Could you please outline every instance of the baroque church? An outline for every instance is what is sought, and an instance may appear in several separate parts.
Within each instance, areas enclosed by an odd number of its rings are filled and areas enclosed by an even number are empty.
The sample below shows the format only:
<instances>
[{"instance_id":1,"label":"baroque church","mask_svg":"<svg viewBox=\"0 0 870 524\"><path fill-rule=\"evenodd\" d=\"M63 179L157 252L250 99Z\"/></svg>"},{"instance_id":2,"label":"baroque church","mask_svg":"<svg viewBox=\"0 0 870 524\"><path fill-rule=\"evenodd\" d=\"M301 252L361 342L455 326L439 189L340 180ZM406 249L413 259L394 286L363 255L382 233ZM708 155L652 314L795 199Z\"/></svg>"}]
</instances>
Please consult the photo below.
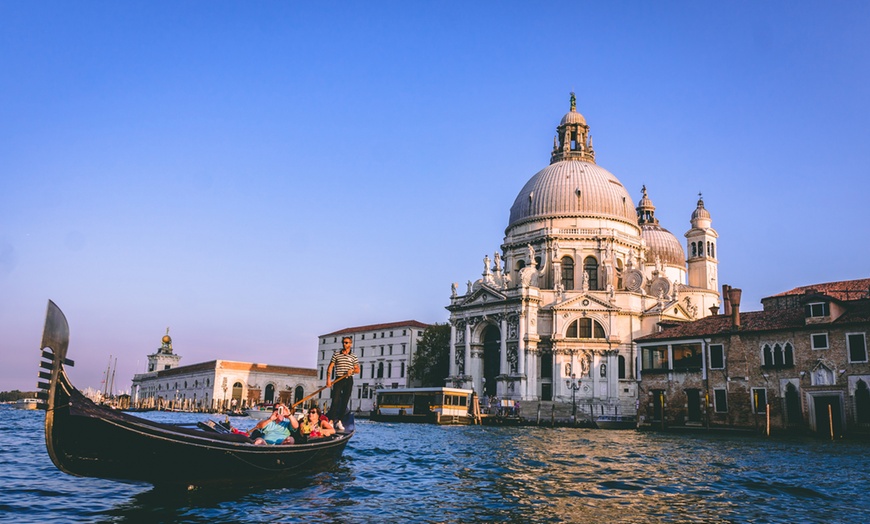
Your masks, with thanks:
<instances>
[{"instance_id":1,"label":"baroque church","mask_svg":"<svg viewBox=\"0 0 870 524\"><path fill-rule=\"evenodd\" d=\"M590 129L583 115L576 111L576 98L571 93L570 110L559 122L549 165L531 177L513 202L500 251L484 258L481 278L468 282L463 294L454 282L449 304L450 342L450 372L445 385L473 389L480 395L523 401L549 401L574 403L599 413L636 414L638 354L634 339L655 332L659 322L695 320L718 312L717 234L701 198L691 215L691 228L685 233L686 247L659 223L645 185L638 206L618 178L596 164Z\"/></svg>"}]
</instances>

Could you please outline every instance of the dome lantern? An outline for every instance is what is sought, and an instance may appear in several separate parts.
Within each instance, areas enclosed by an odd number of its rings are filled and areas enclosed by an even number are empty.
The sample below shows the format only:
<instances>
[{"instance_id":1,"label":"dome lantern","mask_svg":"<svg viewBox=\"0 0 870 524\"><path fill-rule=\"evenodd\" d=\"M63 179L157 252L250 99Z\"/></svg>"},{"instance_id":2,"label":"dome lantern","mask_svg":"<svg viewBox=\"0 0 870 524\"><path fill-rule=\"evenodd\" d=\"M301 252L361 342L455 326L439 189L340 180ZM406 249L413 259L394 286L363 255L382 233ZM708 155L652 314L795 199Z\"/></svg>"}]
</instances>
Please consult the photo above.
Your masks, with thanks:
<instances>
[{"instance_id":1,"label":"dome lantern","mask_svg":"<svg viewBox=\"0 0 870 524\"><path fill-rule=\"evenodd\" d=\"M570 101L570 110L563 117L557 129L557 134L554 140L554 146L551 156L551 164L565 160L580 160L595 163L591 137L584 116L576 111L576 98L575 93L571 92Z\"/></svg>"}]
</instances>

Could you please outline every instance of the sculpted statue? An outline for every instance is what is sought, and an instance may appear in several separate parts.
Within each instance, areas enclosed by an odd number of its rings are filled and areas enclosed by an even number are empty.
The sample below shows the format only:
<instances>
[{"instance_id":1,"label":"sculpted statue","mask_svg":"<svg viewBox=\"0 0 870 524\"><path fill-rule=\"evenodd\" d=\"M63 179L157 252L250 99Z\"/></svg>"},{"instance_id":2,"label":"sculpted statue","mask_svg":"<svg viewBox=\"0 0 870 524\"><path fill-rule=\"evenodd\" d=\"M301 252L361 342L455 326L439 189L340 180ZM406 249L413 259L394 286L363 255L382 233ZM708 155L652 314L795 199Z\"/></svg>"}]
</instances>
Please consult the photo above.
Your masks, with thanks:
<instances>
[{"instance_id":1,"label":"sculpted statue","mask_svg":"<svg viewBox=\"0 0 870 524\"><path fill-rule=\"evenodd\" d=\"M455 282L451 284L451 297L455 297L457 296L457 292L458 284Z\"/></svg>"},{"instance_id":2,"label":"sculpted statue","mask_svg":"<svg viewBox=\"0 0 870 524\"><path fill-rule=\"evenodd\" d=\"M527 244L528 249L529 261L529 265L533 267L536 263L535 262L535 251L534 247L530 244Z\"/></svg>"},{"instance_id":3,"label":"sculpted statue","mask_svg":"<svg viewBox=\"0 0 870 524\"><path fill-rule=\"evenodd\" d=\"M494 257L495 271L500 273L501 269L501 258L500 253L496 252L494 253Z\"/></svg>"},{"instance_id":4,"label":"sculpted statue","mask_svg":"<svg viewBox=\"0 0 870 524\"><path fill-rule=\"evenodd\" d=\"M483 262L484 264L484 270L483 275L489 275L490 273L490 260L488 256L489 255L485 255Z\"/></svg>"}]
</instances>

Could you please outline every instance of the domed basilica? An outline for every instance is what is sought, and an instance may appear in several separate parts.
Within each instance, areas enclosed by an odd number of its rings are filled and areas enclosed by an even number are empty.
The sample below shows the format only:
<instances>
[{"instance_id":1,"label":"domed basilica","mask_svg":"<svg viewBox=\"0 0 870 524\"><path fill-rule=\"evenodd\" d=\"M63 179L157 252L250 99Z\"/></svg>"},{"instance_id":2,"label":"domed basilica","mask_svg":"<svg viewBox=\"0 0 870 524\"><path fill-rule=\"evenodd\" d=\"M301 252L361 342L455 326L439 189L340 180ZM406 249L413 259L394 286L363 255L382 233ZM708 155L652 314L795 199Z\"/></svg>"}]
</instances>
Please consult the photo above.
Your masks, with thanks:
<instances>
[{"instance_id":1,"label":"domed basilica","mask_svg":"<svg viewBox=\"0 0 870 524\"><path fill-rule=\"evenodd\" d=\"M655 218L655 208L644 185L639 205L635 206L629 192L614 175L596 164L590 129L583 115L577 112L573 92L570 109L558 126L549 165L528 180L513 203L500 252L484 257L482 277L468 282L463 295L454 283L449 306L451 331L449 386L471 388L480 394L505 399L575 402L603 413L636 414L638 352L633 340L656 331L658 322L694 320L711 314L718 309L716 241L718 237L701 198L691 216L691 228L686 234L686 247Z\"/></svg>"}]
</instances>

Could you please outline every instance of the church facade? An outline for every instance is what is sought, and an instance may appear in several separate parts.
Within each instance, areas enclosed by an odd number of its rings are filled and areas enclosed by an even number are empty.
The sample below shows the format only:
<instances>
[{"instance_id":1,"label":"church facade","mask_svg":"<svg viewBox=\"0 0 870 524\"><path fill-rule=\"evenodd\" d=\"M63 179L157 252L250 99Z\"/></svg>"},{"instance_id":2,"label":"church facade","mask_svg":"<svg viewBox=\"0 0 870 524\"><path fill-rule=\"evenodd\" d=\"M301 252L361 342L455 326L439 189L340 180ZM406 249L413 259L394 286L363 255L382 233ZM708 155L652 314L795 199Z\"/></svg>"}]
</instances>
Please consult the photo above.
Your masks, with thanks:
<instances>
[{"instance_id":1,"label":"church facade","mask_svg":"<svg viewBox=\"0 0 870 524\"><path fill-rule=\"evenodd\" d=\"M590 129L572 94L570 110L557 126L550 164L530 178L516 196L500 250L484 257L481 277L468 281L463 291L454 282L448 307L451 329L449 386L472 388L481 395L525 401L571 402L595 413L636 415L638 354L635 339L655 331L658 322L695 320L710 315L719 308L717 234L701 198L691 214L691 228L685 233L686 251L674 235L660 225L645 186L636 207L628 191L614 175L596 164Z\"/></svg>"}]
</instances>

